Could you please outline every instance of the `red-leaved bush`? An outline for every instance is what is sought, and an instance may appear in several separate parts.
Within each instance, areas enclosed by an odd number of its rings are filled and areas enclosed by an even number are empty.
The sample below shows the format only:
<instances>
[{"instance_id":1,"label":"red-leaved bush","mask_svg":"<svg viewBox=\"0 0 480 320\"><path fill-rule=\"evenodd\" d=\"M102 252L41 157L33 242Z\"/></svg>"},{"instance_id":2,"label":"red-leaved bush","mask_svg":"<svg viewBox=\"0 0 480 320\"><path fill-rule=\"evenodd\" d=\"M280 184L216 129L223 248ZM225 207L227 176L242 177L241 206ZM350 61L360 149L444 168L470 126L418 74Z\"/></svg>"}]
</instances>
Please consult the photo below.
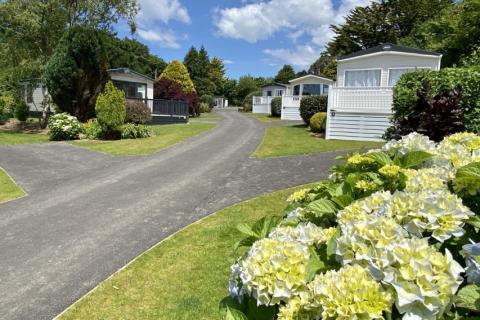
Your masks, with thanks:
<instances>
[{"instance_id":1,"label":"red-leaved bush","mask_svg":"<svg viewBox=\"0 0 480 320\"><path fill-rule=\"evenodd\" d=\"M167 78L163 78L156 81L154 85L154 98L157 99L176 100L180 100L185 101L189 103L189 111L191 115L195 115L199 114L199 98L196 92L183 92L182 87L176 82Z\"/></svg>"}]
</instances>

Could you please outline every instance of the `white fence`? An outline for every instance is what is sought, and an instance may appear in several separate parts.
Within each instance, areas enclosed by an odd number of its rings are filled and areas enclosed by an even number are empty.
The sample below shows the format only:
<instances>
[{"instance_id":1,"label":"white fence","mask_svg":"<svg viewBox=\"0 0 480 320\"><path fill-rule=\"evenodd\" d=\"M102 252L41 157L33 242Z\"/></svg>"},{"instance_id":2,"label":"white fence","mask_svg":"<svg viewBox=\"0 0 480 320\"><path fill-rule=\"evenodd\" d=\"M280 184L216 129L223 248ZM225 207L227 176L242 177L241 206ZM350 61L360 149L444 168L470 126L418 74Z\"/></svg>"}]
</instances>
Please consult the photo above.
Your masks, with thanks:
<instances>
[{"instance_id":1,"label":"white fence","mask_svg":"<svg viewBox=\"0 0 480 320\"><path fill-rule=\"evenodd\" d=\"M252 109L252 113L260 113L271 114L271 101L276 97L270 96L254 96L253 99Z\"/></svg>"},{"instance_id":2,"label":"white fence","mask_svg":"<svg viewBox=\"0 0 480 320\"><path fill-rule=\"evenodd\" d=\"M300 96L283 96L282 99L282 106L281 119L288 120L302 120L301 116L300 115L300 102L302 97Z\"/></svg>"},{"instance_id":3,"label":"white fence","mask_svg":"<svg viewBox=\"0 0 480 320\"><path fill-rule=\"evenodd\" d=\"M390 118L392 114L393 93L392 88L388 87L356 88L334 87L330 91L328 107L328 112L326 136L327 139L355 140L376 141L382 141L382 136L387 128L390 127Z\"/></svg>"}]
</instances>

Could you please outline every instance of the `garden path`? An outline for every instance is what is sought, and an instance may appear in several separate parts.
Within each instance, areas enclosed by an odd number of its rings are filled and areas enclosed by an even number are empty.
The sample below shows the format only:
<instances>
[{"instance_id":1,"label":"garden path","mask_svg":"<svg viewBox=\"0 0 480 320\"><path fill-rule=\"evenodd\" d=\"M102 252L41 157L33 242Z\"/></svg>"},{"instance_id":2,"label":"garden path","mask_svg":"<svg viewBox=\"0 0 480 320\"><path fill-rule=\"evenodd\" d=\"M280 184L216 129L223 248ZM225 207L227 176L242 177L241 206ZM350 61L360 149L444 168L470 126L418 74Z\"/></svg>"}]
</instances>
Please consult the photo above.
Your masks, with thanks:
<instances>
[{"instance_id":1,"label":"garden path","mask_svg":"<svg viewBox=\"0 0 480 320\"><path fill-rule=\"evenodd\" d=\"M326 153L307 156L264 159L249 158L261 141L265 125L240 113L226 110L218 113L224 118L213 130L152 155L136 157L113 157L62 143L9 146L0 146L0 163L28 193L27 197L0 205L0 319L51 319L117 270L147 249L178 230L211 213L240 201L272 191L326 178L330 167L339 153Z\"/></svg>"}]
</instances>

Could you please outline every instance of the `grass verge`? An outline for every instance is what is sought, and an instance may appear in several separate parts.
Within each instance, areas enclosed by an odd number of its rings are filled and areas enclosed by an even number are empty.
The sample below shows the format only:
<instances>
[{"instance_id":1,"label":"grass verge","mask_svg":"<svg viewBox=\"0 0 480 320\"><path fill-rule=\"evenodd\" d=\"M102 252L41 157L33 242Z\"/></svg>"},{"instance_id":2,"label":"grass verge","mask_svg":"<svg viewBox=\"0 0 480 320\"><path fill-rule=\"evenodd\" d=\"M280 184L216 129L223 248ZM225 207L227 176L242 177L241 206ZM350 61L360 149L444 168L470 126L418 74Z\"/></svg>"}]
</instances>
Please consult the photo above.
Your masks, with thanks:
<instances>
[{"instance_id":1,"label":"grass verge","mask_svg":"<svg viewBox=\"0 0 480 320\"><path fill-rule=\"evenodd\" d=\"M25 196L26 194L22 188L20 188L6 172L3 168L0 167L0 204Z\"/></svg>"},{"instance_id":2,"label":"grass verge","mask_svg":"<svg viewBox=\"0 0 480 320\"><path fill-rule=\"evenodd\" d=\"M236 229L237 224L245 222L250 223L268 215L281 215L286 205L285 199L298 187L276 192L247 201L222 210L182 230L145 253L127 267L110 278L68 310L59 318L63 320L72 319L80 320L85 319L127 319L160 320L183 319L210 320L221 319L218 309L219 301L228 294L228 280L231 266L240 253L234 253L232 247L242 237Z\"/></svg>"},{"instance_id":3,"label":"grass verge","mask_svg":"<svg viewBox=\"0 0 480 320\"><path fill-rule=\"evenodd\" d=\"M190 123L188 124L161 125L151 126L152 131L154 132L155 136L143 139L133 139L113 141L83 140L71 142L77 146L87 148L94 151L105 153L115 156L120 156L143 155L150 154L180 142L204 132L214 127L216 124L206 123Z\"/></svg>"},{"instance_id":4,"label":"grass verge","mask_svg":"<svg viewBox=\"0 0 480 320\"><path fill-rule=\"evenodd\" d=\"M360 149L364 147L377 147L383 144L378 142L355 141L333 140L327 140L315 137L303 126L283 126L281 127L274 127L266 128L265 135L262 143L252 156L261 158L268 157L272 157L298 155L354 149Z\"/></svg>"},{"instance_id":5,"label":"grass verge","mask_svg":"<svg viewBox=\"0 0 480 320\"><path fill-rule=\"evenodd\" d=\"M216 121L224 119L215 112L211 112L209 113L202 113L199 117L191 118L190 119L190 120L199 121Z\"/></svg>"},{"instance_id":6,"label":"grass verge","mask_svg":"<svg viewBox=\"0 0 480 320\"><path fill-rule=\"evenodd\" d=\"M264 123L272 123L283 122L287 123L290 121L288 120L282 120L281 118L277 117L271 117L270 115L266 114L248 113L248 115L255 118L260 121Z\"/></svg>"},{"instance_id":7,"label":"grass verge","mask_svg":"<svg viewBox=\"0 0 480 320\"><path fill-rule=\"evenodd\" d=\"M10 131L0 130L0 145L6 145L27 144L31 144L47 142L49 141L49 137L45 134L31 133L21 133Z\"/></svg>"}]
</instances>

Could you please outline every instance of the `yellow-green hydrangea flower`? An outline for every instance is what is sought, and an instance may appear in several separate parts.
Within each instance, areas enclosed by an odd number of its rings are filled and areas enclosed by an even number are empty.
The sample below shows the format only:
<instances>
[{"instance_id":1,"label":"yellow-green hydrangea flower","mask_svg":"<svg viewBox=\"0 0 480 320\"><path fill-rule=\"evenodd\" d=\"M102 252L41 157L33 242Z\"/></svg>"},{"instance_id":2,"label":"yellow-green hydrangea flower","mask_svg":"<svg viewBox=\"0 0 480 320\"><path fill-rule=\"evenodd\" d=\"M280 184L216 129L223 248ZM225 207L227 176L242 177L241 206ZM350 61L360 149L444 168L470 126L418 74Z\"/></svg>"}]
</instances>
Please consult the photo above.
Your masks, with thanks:
<instances>
[{"instance_id":1,"label":"yellow-green hydrangea flower","mask_svg":"<svg viewBox=\"0 0 480 320\"><path fill-rule=\"evenodd\" d=\"M355 183L355 188L365 192L374 190L379 186L374 182L373 182L365 180L360 180Z\"/></svg>"},{"instance_id":2,"label":"yellow-green hydrangea flower","mask_svg":"<svg viewBox=\"0 0 480 320\"><path fill-rule=\"evenodd\" d=\"M382 150L387 151L397 151L402 155L407 153L411 151L423 151L431 153L434 153L436 147L434 142L429 139L428 137L414 132L410 134L403 137L399 140L392 140L386 143L382 148Z\"/></svg>"},{"instance_id":3,"label":"yellow-green hydrangea flower","mask_svg":"<svg viewBox=\"0 0 480 320\"><path fill-rule=\"evenodd\" d=\"M306 289L306 267L309 261L310 257L307 246L299 242L289 241L282 241L275 239L265 238L254 243L247 256L241 263L241 268L240 277L246 292L254 297L259 305L273 305L289 301L290 299Z\"/></svg>"},{"instance_id":4,"label":"yellow-green hydrangea flower","mask_svg":"<svg viewBox=\"0 0 480 320\"><path fill-rule=\"evenodd\" d=\"M318 319L318 317L314 311L307 309L308 307L307 303L299 297L294 297L284 305L279 308L279 312L277 316L277 320L311 320Z\"/></svg>"},{"instance_id":5,"label":"yellow-green hydrangea flower","mask_svg":"<svg viewBox=\"0 0 480 320\"><path fill-rule=\"evenodd\" d=\"M477 135L473 133L463 132L461 133L456 133L444 138L445 139L441 142L452 144L461 144L466 147L471 151L476 150L480 150L480 136Z\"/></svg>"},{"instance_id":6,"label":"yellow-green hydrangea flower","mask_svg":"<svg viewBox=\"0 0 480 320\"><path fill-rule=\"evenodd\" d=\"M312 282L308 285L311 296L311 306L319 309L321 314L321 318L326 320L331 319L356 319L360 320L379 319L384 319L383 312L390 312L393 302L393 298L390 292L383 290L382 286L372 278L366 269L357 265L346 266L337 271L328 271L323 274L317 275Z\"/></svg>"},{"instance_id":7,"label":"yellow-green hydrangea flower","mask_svg":"<svg viewBox=\"0 0 480 320\"><path fill-rule=\"evenodd\" d=\"M411 238L397 243L391 253L393 260L389 266L383 270L384 277L381 281L392 285L396 292L396 299L395 303L398 311L405 315L403 319L422 319L431 320L440 319L444 313L448 311L453 301L454 296L463 280L460 274L465 271L452 257L447 249L444 256L428 244L428 239Z\"/></svg>"},{"instance_id":8,"label":"yellow-green hydrangea flower","mask_svg":"<svg viewBox=\"0 0 480 320\"><path fill-rule=\"evenodd\" d=\"M347 163L351 165L360 165L358 166L365 165L369 165L375 163L375 160L372 159L368 157L366 157L357 153L351 156L347 159Z\"/></svg>"},{"instance_id":9,"label":"yellow-green hydrangea flower","mask_svg":"<svg viewBox=\"0 0 480 320\"><path fill-rule=\"evenodd\" d=\"M395 165L386 165L379 169L379 173L386 177L390 178L394 178L398 176L401 171L401 169L399 166Z\"/></svg>"},{"instance_id":10,"label":"yellow-green hydrangea flower","mask_svg":"<svg viewBox=\"0 0 480 320\"><path fill-rule=\"evenodd\" d=\"M295 192L287 199L287 203L288 202L298 203L304 201L310 192L311 190L310 188L306 188Z\"/></svg>"},{"instance_id":11,"label":"yellow-green hydrangea flower","mask_svg":"<svg viewBox=\"0 0 480 320\"><path fill-rule=\"evenodd\" d=\"M446 189L448 181L454 178L455 175L451 167L447 166L448 167L441 167L423 168L418 170L408 169L402 169L402 172L407 178L405 189L405 191L410 192L420 192L426 190L435 190Z\"/></svg>"},{"instance_id":12,"label":"yellow-green hydrangea flower","mask_svg":"<svg viewBox=\"0 0 480 320\"><path fill-rule=\"evenodd\" d=\"M323 229L310 222L306 223L301 223L294 227L290 226L280 226L278 227L270 233L269 238L276 239L282 241L296 241L309 246L323 244L321 243L326 243L336 234L337 230L336 228Z\"/></svg>"},{"instance_id":13,"label":"yellow-green hydrangea flower","mask_svg":"<svg viewBox=\"0 0 480 320\"><path fill-rule=\"evenodd\" d=\"M354 202L342 210L337 214L337 220L340 225L345 224L353 220L360 219L366 219L365 215L371 214L377 212L380 208L384 206L386 202L390 201L392 194L388 191L378 191L367 197L362 200L358 200Z\"/></svg>"}]
</instances>

